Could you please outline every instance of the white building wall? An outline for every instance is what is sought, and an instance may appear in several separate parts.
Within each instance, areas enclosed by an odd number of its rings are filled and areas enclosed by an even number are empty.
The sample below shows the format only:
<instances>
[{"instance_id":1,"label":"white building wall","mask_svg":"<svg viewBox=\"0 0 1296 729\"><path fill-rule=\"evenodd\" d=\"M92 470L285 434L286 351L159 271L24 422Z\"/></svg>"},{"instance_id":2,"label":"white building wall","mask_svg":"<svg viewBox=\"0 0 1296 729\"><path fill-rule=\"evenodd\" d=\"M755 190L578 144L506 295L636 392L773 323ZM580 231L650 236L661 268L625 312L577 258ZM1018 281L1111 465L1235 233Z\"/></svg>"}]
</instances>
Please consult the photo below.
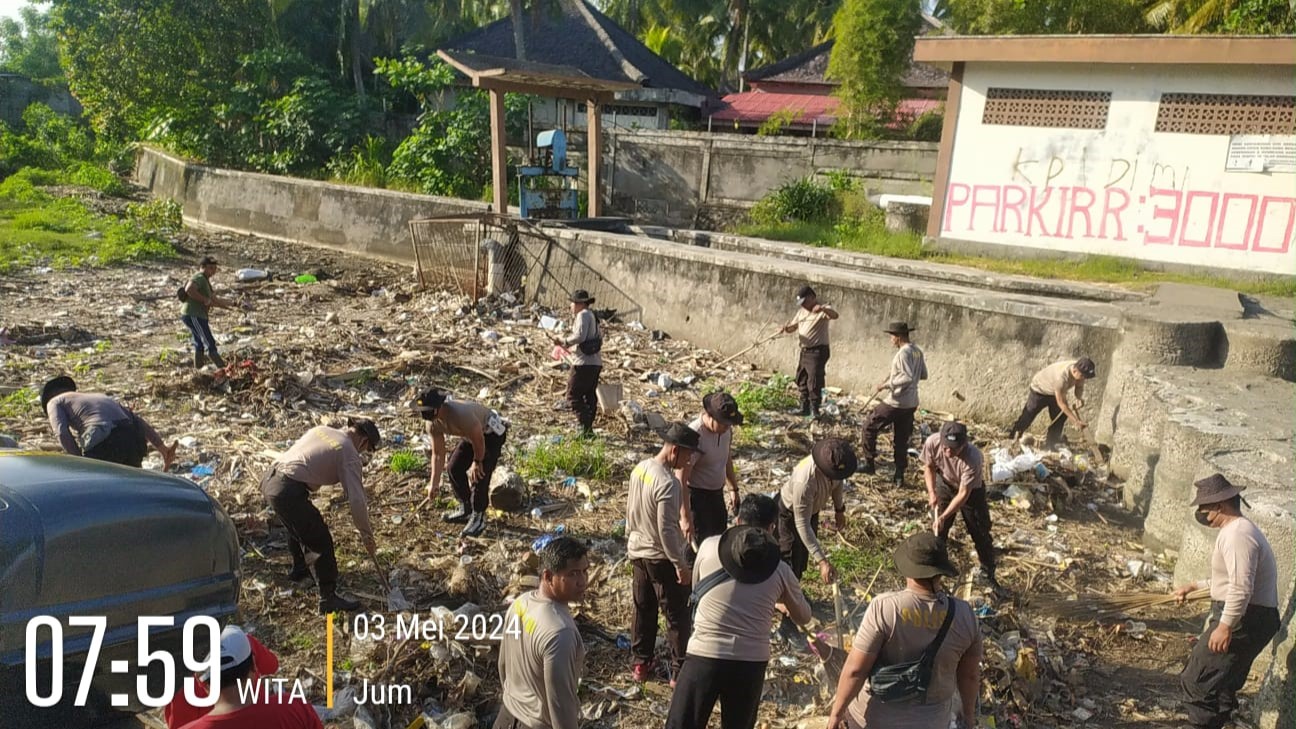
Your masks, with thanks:
<instances>
[{"instance_id":1,"label":"white building wall","mask_svg":"<svg viewBox=\"0 0 1296 729\"><path fill-rule=\"evenodd\" d=\"M1064 64L967 64L966 70L941 227L942 238L1281 274L1296 274L1293 230L1296 225L1296 176L1289 167L1259 172L1225 171L1230 136L1155 132L1161 93L1293 95L1292 67L1136 66ZM1107 127L1098 130L982 124L988 88L1112 91ZM1269 137L1270 143L1296 145L1296 137Z\"/></svg>"},{"instance_id":2,"label":"white building wall","mask_svg":"<svg viewBox=\"0 0 1296 729\"><path fill-rule=\"evenodd\" d=\"M665 129L669 127L669 109L661 104L624 102L616 101L608 105L604 109L620 109L625 113L615 113L610 110L602 112L602 120L605 130L614 127L625 129ZM587 112L584 103L571 100L548 98L538 98L532 102L532 126L537 132L547 129L563 127L564 112L567 130L584 130L587 125Z\"/></svg>"}]
</instances>

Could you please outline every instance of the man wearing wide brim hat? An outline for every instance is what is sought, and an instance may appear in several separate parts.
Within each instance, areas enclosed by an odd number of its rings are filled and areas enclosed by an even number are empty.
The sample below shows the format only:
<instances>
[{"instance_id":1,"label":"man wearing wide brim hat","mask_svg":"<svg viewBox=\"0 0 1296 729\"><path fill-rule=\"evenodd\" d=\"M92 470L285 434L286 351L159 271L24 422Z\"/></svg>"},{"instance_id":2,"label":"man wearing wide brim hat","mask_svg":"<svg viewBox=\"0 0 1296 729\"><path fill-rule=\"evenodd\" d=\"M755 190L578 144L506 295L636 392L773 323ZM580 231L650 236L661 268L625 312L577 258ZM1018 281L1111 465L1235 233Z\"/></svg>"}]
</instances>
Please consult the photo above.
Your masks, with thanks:
<instances>
[{"instance_id":1,"label":"man wearing wide brim hat","mask_svg":"<svg viewBox=\"0 0 1296 729\"><path fill-rule=\"evenodd\" d=\"M923 352L909 340L912 329L907 322L892 322L884 331L897 351L893 357L889 377L877 386L876 393L886 393L872 412L864 427L862 447L864 463L861 469L864 474L874 474L876 469L876 442L880 431L889 425L893 427L893 484L902 487L908 460L909 441L913 432L915 414L919 403L918 382L927 379L928 375Z\"/></svg>"},{"instance_id":2,"label":"man wearing wide brim hat","mask_svg":"<svg viewBox=\"0 0 1296 729\"><path fill-rule=\"evenodd\" d=\"M725 729L751 729L755 724L770 653L770 620L780 610L801 626L812 617L811 609L790 566L781 560L780 550L772 535L777 513L775 501L764 494L748 494L738 508L738 525L701 542L693 574L694 623L686 655L671 702L665 729L690 729L707 726L717 699L721 706L722 724Z\"/></svg>"},{"instance_id":3,"label":"man wearing wide brim hat","mask_svg":"<svg viewBox=\"0 0 1296 729\"><path fill-rule=\"evenodd\" d=\"M818 566L822 580L827 584L835 581L836 573L817 537L819 512L832 500L837 530L844 529L846 524L843 492L844 480L856 472L858 461L849 443L840 438L828 438L815 443L809 456L801 459L779 494L778 535L782 556L791 566L794 574L800 578L812 559Z\"/></svg>"},{"instance_id":4,"label":"man wearing wide brim hat","mask_svg":"<svg viewBox=\"0 0 1296 729\"><path fill-rule=\"evenodd\" d=\"M1190 505L1195 507L1195 520L1203 526L1219 530L1212 554L1210 578L1179 587L1174 593L1182 603L1193 590L1209 587L1212 601L1209 621L1193 649L1179 680L1187 698L1188 726L1202 729L1221 729L1229 720L1237 705L1236 694L1245 684L1253 661L1275 636L1279 628L1277 566L1273 551L1262 531L1239 510L1244 502L1241 490L1220 473L1195 482L1196 494Z\"/></svg>"},{"instance_id":5,"label":"man wearing wide brim hat","mask_svg":"<svg viewBox=\"0 0 1296 729\"><path fill-rule=\"evenodd\" d=\"M901 543L893 554L894 563L907 584L904 590L878 595L869 605L846 660L826 728L868 729L905 726L911 729L946 729L950 724L950 710L954 707L964 727L976 727L976 710L980 689L980 662L983 644L972 605L944 592L941 579L958 575L948 556L945 541L929 532L918 532ZM872 690L862 690L875 669L917 660L938 640L930 678L921 697L884 703L872 696ZM957 692L958 703L950 706Z\"/></svg>"},{"instance_id":6,"label":"man wearing wide brim hat","mask_svg":"<svg viewBox=\"0 0 1296 729\"><path fill-rule=\"evenodd\" d=\"M664 434L663 445L658 454L637 464L630 476L626 521L627 554L632 566L632 592L634 615L631 630L632 673L635 681L646 681L655 674L655 648L659 605L665 616L672 663L671 676L676 675L683 661L691 625L688 601L691 574L679 518L681 491L675 472L686 464L699 447L699 434L682 423L672 423Z\"/></svg>"},{"instance_id":7,"label":"man wearing wide brim hat","mask_svg":"<svg viewBox=\"0 0 1296 729\"><path fill-rule=\"evenodd\" d=\"M740 425L745 421L733 396L724 392L714 392L703 397L703 413L688 425L699 434L699 449L687 465L676 473L682 487L681 512L681 525L691 549L693 545L724 531L728 521L723 488L729 486L732 510L737 513L739 501L739 488L731 450L734 426Z\"/></svg>"},{"instance_id":8,"label":"man wearing wide brim hat","mask_svg":"<svg viewBox=\"0 0 1296 729\"><path fill-rule=\"evenodd\" d=\"M78 392L76 382L68 376L58 376L45 383L40 394L40 404L65 453L140 468L151 444L162 457L164 470L169 469L175 457L177 442L168 446L154 428L146 420L112 398L102 394Z\"/></svg>"},{"instance_id":9,"label":"man wearing wide brim hat","mask_svg":"<svg viewBox=\"0 0 1296 729\"><path fill-rule=\"evenodd\" d=\"M800 395L801 416L818 417L826 380L826 364L830 357L829 334L829 322L840 317L833 307L818 300L816 292L808 285L803 285L797 290L795 298L798 308L793 318L779 330L783 333L797 332L800 351L795 377Z\"/></svg>"},{"instance_id":10,"label":"man wearing wide brim hat","mask_svg":"<svg viewBox=\"0 0 1296 729\"><path fill-rule=\"evenodd\" d=\"M552 337L553 343L568 350L572 358L572 366L566 394L570 407L576 415L583 435L591 435L598 405L597 392L602 367L601 352L603 338L597 319L590 307L596 299L583 289L574 290L569 298L573 319L571 333L566 337Z\"/></svg>"}]
</instances>

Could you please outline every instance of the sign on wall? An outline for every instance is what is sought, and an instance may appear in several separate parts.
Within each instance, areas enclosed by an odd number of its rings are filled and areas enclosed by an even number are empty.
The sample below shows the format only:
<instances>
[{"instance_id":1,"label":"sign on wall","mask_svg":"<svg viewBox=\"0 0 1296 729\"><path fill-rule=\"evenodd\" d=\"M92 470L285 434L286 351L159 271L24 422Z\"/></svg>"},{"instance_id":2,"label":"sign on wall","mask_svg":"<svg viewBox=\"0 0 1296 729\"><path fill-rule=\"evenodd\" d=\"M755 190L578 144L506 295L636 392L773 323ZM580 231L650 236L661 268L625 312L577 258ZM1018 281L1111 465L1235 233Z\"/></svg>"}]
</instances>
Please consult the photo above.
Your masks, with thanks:
<instances>
[{"instance_id":1,"label":"sign on wall","mask_svg":"<svg viewBox=\"0 0 1296 729\"><path fill-rule=\"evenodd\" d=\"M1296 138L1272 135L1234 135L1230 137L1225 170L1243 172L1296 172Z\"/></svg>"}]
</instances>

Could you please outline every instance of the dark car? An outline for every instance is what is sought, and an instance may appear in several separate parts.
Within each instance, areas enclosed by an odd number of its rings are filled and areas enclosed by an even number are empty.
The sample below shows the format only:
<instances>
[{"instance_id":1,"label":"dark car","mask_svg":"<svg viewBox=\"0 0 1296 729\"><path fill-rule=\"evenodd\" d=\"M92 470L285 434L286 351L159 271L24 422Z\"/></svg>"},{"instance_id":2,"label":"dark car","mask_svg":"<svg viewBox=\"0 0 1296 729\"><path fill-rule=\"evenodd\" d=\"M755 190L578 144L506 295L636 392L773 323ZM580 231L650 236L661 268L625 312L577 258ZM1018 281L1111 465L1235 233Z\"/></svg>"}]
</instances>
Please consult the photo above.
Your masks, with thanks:
<instances>
[{"instance_id":1,"label":"dark car","mask_svg":"<svg viewBox=\"0 0 1296 729\"><path fill-rule=\"evenodd\" d=\"M139 702L135 676L148 675L151 695L162 693L160 662L140 670L138 619L143 616L173 616L176 625L148 632L148 650L168 652L174 661L176 678L189 676L181 651L182 625L192 616L211 616L222 625L236 610L240 584L239 549L235 527L220 505L194 483L182 478L78 457L0 449L0 727L86 727L146 708ZM62 625L62 700L55 706L40 709L29 703L25 674L27 624L38 616L54 616ZM73 706L82 677L92 630L67 626L71 616L105 616L108 624L84 708ZM52 696L51 631L45 628L37 634L37 691L44 697ZM194 660L205 659L209 643L206 631L199 630ZM126 705L112 706L114 693Z\"/></svg>"}]
</instances>

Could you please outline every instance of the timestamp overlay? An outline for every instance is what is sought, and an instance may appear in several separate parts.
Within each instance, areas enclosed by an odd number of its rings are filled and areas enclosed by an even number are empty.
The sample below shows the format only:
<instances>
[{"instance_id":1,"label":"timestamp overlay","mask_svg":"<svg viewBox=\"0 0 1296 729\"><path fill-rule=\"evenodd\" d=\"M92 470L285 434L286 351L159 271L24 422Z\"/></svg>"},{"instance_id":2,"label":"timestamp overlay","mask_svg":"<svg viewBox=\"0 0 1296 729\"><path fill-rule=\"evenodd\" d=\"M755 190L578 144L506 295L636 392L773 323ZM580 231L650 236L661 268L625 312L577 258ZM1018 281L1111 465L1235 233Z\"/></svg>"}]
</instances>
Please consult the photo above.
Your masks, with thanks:
<instances>
[{"instance_id":1,"label":"timestamp overlay","mask_svg":"<svg viewBox=\"0 0 1296 729\"><path fill-rule=\"evenodd\" d=\"M346 617L351 641L400 642L416 641L428 648L435 643L455 642L478 645L520 637L525 627L519 616L511 611L503 613L478 613L467 615L451 612L443 608L427 614L413 613L390 614L377 612L359 612ZM414 702L413 687L405 683L373 684L362 678L355 690L355 703L360 704L408 704ZM328 614L326 621L326 700L328 708L333 708L334 653L336 614Z\"/></svg>"}]
</instances>

